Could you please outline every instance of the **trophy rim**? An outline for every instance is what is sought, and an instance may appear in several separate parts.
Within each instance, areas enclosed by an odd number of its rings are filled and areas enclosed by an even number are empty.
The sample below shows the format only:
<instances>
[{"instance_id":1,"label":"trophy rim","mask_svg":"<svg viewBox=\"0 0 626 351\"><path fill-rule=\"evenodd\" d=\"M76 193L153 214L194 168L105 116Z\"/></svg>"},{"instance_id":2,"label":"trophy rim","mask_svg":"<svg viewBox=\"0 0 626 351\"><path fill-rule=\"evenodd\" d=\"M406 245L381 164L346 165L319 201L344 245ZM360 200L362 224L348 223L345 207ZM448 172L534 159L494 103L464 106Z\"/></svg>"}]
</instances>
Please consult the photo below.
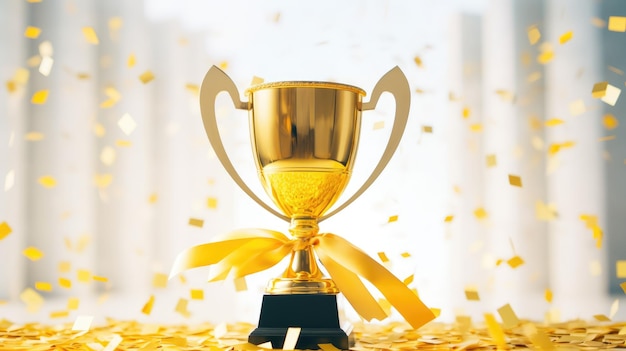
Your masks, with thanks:
<instances>
[{"instance_id":1,"label":"trophy rim","mask_svg":"<svg viewBox=\"0 0 626 351\"><path fill-rule=\"evenodd\" d=\"M251 86L245 90L245 94L248 95L260 90L278 88L315 88L332 89L350 91L358 94L362 96L366 96L365 90L355 86L347 84L323 81L281 81L279 82L271 82L258 84Z\"/></svg>"}]
</instances>

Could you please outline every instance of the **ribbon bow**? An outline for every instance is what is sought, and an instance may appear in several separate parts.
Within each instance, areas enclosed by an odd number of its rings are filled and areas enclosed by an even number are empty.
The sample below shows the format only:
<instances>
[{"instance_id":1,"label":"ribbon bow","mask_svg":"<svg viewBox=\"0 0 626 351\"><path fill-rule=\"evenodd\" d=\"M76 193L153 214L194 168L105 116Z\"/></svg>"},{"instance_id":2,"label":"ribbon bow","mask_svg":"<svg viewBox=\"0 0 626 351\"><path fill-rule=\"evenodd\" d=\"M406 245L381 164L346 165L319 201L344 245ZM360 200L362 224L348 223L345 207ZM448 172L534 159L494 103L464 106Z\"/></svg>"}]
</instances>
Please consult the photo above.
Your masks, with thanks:
<instances>
[{"instance_id":1,"label":"ribbon bow","mask_svg":"<svg viewBox=\"0 0 626 351\"><path fill-rule=\"evenodd\" d=\"M416 294L384 267L358 248L346 240L334 234L326 233L312 236L307 243L312 246L323 265L338 288L361 317L368 321L372 319L383 320L388 316L365 286L359 277L366 279L376 287L413 328L417 329L435 318L434 314L419 298ZM180 253L177 257L171 270L170 278L188 269L213 265L210 281L224 280L228 277L238 278L268 269L278 263L298 246L302 242L296 238L292 240L280 232L263 229L246 229L229 232L223 240L194 246Z\"/></svg>"}]
</instances>

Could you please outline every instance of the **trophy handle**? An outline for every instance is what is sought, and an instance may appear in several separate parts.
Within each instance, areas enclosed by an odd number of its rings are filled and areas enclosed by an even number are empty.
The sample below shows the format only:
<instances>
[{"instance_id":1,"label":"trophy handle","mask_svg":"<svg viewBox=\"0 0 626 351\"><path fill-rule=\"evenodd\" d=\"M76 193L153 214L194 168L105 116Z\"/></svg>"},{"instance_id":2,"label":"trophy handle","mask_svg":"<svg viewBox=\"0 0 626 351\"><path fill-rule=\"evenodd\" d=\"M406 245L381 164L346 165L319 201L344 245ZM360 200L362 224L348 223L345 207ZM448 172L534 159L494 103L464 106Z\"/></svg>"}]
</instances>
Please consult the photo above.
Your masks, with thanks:
<instances>
[{"instance_id":1,"label":"trophy handle","mask_svg":"<svg viewBox=\"0 0 626 351\"><path fill-rule=\"evenodd\" d=\"M399 67L395 66L380 79L374 88L369 102L362 103L362 111L375 109L382 92L389 92L394 96L395 104L395 113L394 122L387 146L372 173L358 190L344 203L326 215L322 216L318 222L320 222L334 215L349 205L371 186L384 169L391 159L397 148L404 132L408 119L410 104L410 88L407 79Z\"/></svg>"},{"instance_id":2,"label":"trophy handle","mask_svg":"<svg viewBox=\"0 0 626 351\"><path fill-rule=\"evenodd\" d=\"M217 95L221 92L226 91L230 96L236 109L249 110L250 106L249 102L242 102L239 97L239 93L236 86L230 77L216 66L212 66L206 74L201 85L200 94L200 108L203 122L206 133L215 153L223 166L235 183L253 200L269 212L286 221L290 221L290 219L272 208L264 202L247 186L238 173L233 165L226 152L220 136L216 120L215 105Z\"/></svg>"}]
</instances>

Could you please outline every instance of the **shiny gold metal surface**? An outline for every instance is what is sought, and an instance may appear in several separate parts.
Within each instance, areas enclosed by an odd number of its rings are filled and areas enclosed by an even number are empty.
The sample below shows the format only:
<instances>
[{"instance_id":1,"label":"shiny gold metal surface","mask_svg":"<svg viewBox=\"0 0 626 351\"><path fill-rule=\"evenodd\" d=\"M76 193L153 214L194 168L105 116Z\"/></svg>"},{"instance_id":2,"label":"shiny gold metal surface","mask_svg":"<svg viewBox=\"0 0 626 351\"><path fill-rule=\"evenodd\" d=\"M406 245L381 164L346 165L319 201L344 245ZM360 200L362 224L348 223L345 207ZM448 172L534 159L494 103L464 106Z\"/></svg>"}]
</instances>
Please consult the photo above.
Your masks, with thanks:
<instances>
[{"instance_id":1,"label":"shiny gold metal surface","mask_svg":"<svg viewBox=\"0 0 626 351\"><path fill-rule=\"evenodd\" d=\"M294 81L267 83L251 87L245 92L249 102L241 101L236 87L230 78L216 67L212 67L203 81L200 94L200 102L204 125L213 149L227 171L244 192L268 211L283 219L291 221L290 232L296 241L296 246L291 256L289 265L282 277L271 280L265 291L270 294L335 294L339 291L332 280L324 278L316 263L312 242L318 233L318 222L340 211L361 195L375 180L390 160L399 143L408 118L410 91L406 78L397 67L388 72L376 85L369 102L362 102L366 91L350 85L327 82ZM265 191L282 213L275 210L262 201L242 180L226 153L219 134L215 114L215 97L222 91L228 92L236 108L248 110L251 140L257 169ZM379 162L361 187L346 201L331 212L327 213L339 198L349 181L358 145L362 111L374 109L383 91L392 93L396 102L396 112L389 142Z\"/></svg>"}]
</instances>

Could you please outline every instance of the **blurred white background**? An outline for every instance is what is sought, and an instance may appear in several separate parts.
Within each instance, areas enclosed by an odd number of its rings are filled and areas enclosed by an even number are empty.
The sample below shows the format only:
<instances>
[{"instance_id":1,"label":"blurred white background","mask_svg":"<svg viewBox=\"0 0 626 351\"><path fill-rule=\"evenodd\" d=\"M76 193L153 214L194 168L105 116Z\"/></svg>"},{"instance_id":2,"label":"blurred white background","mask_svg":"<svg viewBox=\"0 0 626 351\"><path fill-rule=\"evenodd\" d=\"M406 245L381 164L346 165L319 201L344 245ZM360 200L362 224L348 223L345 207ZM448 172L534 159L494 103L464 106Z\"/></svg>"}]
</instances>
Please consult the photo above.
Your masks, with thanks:
<instances>
[{"instance_id":1,"label":"blurred white background","mask_svg":"<svg viewBox=\"0 0 626 351\"><path fill-rule=\"evenodd\" d=\"M411 114L405 135L396 155L378 181L355 203L320 226L322 231L341 235L377 259L379 251L390 257L389 268L402 280L413 274L413 282L425 304L442 310L440 320L451 321L458 315L471 315L477 319L509 302L521 318L554 320L609 315L622 293L616 271L617 261L625 259L626 155L623 96L612 105L590 95L594 84L604 81L621 90L625 80L623 59L626 35L609 27L610 16L626 16L626 6L618 1L525 1L521 0L465 1L319 1L312 3L285 1L54 1L32 2L12 0L0 3L0 79L6 83L0 93L0 211L0 221L12 229L0 234L0 317L18 321L71 321L78 314L175 322L257 320L263 288L284 266L247 277L247 291L236 291L233 282L205 283L209 271L201 269L169 281L165 288L154 285L155 275L168 273L174 258L181 250L237 228L256 227L287 231L287 224L264 211L235 187L211 151L199 114L196 90L210 65L221 66L243 93L255 75L269 81L292 80L322 80L357 85L369 93L381 76L397 64L407 76L412 90ZM347 198L371 172L386 144L393 115L393 99L385 95L376 111L364 113L360 147L352 180L343 198ZM246 113L234 110L229 98L221 97L216 107L225 145L246 182L264 199L250 150ZM190 318L173 311L179 298L190 299L190 289L203 289L205 300L189 300ZM30 287L46 300L39 308L28 308L23 292ZM44 253L40 260L30 261L21 251L32 245ZM467 300L464 291L472 285L479 293L481 301ZM156 298L150 316L140 312L152 294ZM34 93L47 90L45 104L31 103ZM93 27L99 43L89 42L83 28ZM24 35L28 25L42 29L35 39ZM79 308L67 310L67 299L80 298ZM78 277L86 272L106 278L107 282ZM68 310L67 317L51 318L50 312ZM519 267L506 262L517 255L524 261ZM149 71L155 79L144 83L139 76ZM346 318L358 318L344 302ZM522 186L510 184L510 176L520 177ZM70 279L71 288L62 287L58 278ZM202 227L188 224L191 218L204 221ZM598 248L594 232L603 234ZM626 316L614 308L614 319ZM51 292L40 288L50 282Z\"/></svg>"}]
</instances>

